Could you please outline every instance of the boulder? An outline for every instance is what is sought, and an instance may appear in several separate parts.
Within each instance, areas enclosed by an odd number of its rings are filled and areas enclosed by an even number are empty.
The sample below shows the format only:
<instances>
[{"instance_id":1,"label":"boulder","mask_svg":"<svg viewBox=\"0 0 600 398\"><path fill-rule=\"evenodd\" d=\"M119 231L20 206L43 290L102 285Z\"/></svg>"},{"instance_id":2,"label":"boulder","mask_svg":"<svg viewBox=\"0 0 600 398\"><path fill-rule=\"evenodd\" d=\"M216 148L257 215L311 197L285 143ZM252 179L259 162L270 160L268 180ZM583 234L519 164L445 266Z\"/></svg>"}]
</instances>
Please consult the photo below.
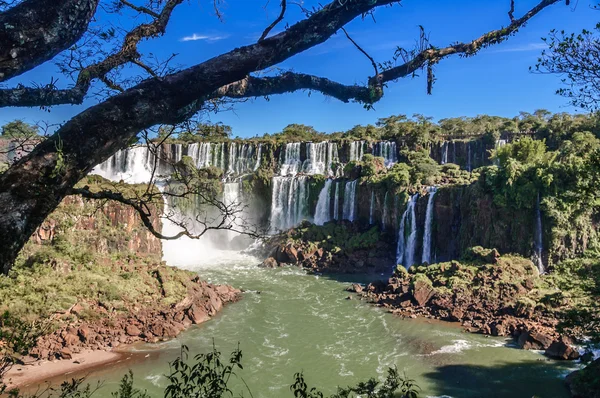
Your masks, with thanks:
<instances>
[{"instance_id":1,"label":"boulder","mask_svg":"<svg viewBox=\"0 0 600 398\"><path fill-rule=\"evenodd\" d=\"M424 306L432 298L435 293L434 289L432 285L426 281L422 280L418 280L414 282L413 289L413 296L415 300L419 306Z\"/></svg>"},{"instance_id":2,"label":"boulder","mask_svg":"<svg viewBox=\"0 0 600 398\"><path fill-rule=\"evenodd\" d=\"M521 333L518 338L517 342L520 347L524 349L529 349L540 350L548 348L552 344L553 338L544 333L536 331L530 331L526 330Z\"/></svg>"},{"instance_id":3,"label":"boulder","mask_svg":"<svg viewBox=\"0 0 600 398\"><path fill-rule=\"evenodd\" d=\"M209 315L206 312L206 311L199 307L195 305L193 305L188 309L187 313L189 318L192 322L194 324L199 324L204 322L209 319Z\"/></svg>"},{"instance_id":4,"label":"boulder","mask_svg":"<svg viewBox=\"0 0 600 398\"><path fill-rule=\"evenodd\" d=\"M266 259L258 266L262 267L267 268L277 268L278 264L277 260L275 258L271 257L270 257Z\"/></svg>"},{"instance_id":5,"label":"boulder","mask_svg":"<svg viewBox=\"0 0 600 398\"><path fill-rule=\"evenodd\" d=\"M554 359L567 360L573 360L577 359L581 356L578 351L572 347L571 342L569 339L563 336L559 339L553 342L545 351L545 355L549 357Z\"/></svg>"},{"instance_id":6,"label":"boulder","mask_svg":"<svg viewBox=\"0 0 600 398\"><path fill-rule=\"evenodd\" d=\"M72 352L68 348L64 348L60 350L59 355L61 359L72 359Z\"/></svg>"},{"instance_id":7,"label":"boulder","mask_svg":"<svg viewBox=\"0 0 600 398\"><path fill-rule=\"evenodd\" d=\"M125 329L125 332L128 336L135 337L139 336L141 333L140 329L137 326L133 325L127 325Z\"/></svg>"}]
</instances>

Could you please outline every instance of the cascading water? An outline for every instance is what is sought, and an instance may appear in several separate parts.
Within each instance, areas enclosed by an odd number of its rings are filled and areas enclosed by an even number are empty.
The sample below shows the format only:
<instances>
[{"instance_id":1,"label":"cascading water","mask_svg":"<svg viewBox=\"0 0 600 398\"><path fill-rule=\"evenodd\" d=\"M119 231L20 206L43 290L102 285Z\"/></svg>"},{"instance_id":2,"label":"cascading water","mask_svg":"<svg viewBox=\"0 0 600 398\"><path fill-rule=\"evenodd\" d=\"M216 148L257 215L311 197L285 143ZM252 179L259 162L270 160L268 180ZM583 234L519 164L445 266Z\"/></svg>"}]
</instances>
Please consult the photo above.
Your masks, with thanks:
<instances>
[{"instance_id":1,"label":"cascading water","mask_svg":"<svg viewBox=\"0 0 600 398\"><path fill-rule=\"evenodd\" d=\"M307 154L307 159L304 163L303 168L304 172L308 174L318 174L330 176L333 176L332 163L339 161L338 156L337 145L334 143L326 142L314 143L310 142L306 144Z\"/></svg>"},{"instance_id":2,"label":"cascading water","mask_svg":"<svg viewBox=\"0 0 600 398\"><path fill-rule=\"evenodd\" d=\"M281 176L292 176L297 174L301 170L302 164L300 159L300 155L301 143L288 143L285 147L284 156L281 162L280 173Z\"/></svg>"},{"instance_id":3,"label":"cascading water","mask_svg":"<svg viewBox=\"0 0 600 398\"><path fill-rule=\"evenodd\" d=\"M401 264L407 269L414 264L414 259L417 230L415 209L417 200L419 195L415 194L410 198L405 211L402 216L398 234L397 255L397 264ZM410 223L410 229L407 236L406 231L407 222Z\"/></svg>"},{"instance_id":4,"label":"cascading water","mask_svg":"<svg viewBox=\"0 0 600 398\"><path fill-rule=\"evenodd\" d=\"M339 202L340 188L340 184L342 184L338 181L337 180L336 185L334 199L334 219L337 220L339 219Z\"/></svg>"},{"instance_id":5,"label":"cascading water","mask_svg":"<svg viewBox=\"0 0 600 398\"><path fill-rule=\"evenodd\" d=\"M350 143L350 154L349 161L361 161L364 154L364 147L365 141L354 141Z\"/></svg>"},{"instance_id":6,"label":"cascading water","mask_svg":"<svg viewBox=\"0 0 600 398\"><path fill-rule=\"evenodd\" d=\"M322 225L331 220L330 211L331 193L332 179L327 179L324 186L319 195L317 204L315 212L314 223L318 225Z\"/></svg>"},{"instance_id":7,"label":"cascading water","mask_svg":"<svg viewBox=\"0 0 600 398\"><path fill-rule=\"evenodd\" d=\"M307 177L303 176L298 176L294 177L273 177L273 182L272 203L270 221L271 232L276 232L286 230L295 226L301 221L308 218L308 207L307 205L308 191Z\"/></svg>"},{"instance_id":8,"label":"cascading water","mask_svg":"<svg viewBox=\"0 0 600 398\"><path fill-rule=\"evenodd\" d=\"M260 163L260 156L257 156L256 151L256 147L252 144L242 144L233 142L229 144L229 153L227 174L230 175L239 176L250 173L255 170L256 165Z\"/></svg>"},{"instance_id":9,"label":"cascading water","mask_svg":"<svg viewBox=\"0 0 600 398\"><path fill-rule=\"evenodd\" d=\"M448 149L449 143L446 141L442 143L442 152L441 163L442 165L447 163L448 161Z\"/></svg>"},{"instance_id":10,"label":"cascading water","mask_svg":"<svg viewBox=\"0 0 600 398\"><path fill-rule=\"evenodd\" d=\"M423 248L421 262L424 263L431 263L431 237L433 220L434 200L435 195L437 191L437 187L433 186L428 189L429 195L426 212L426 216L424 229L423 242Z\"/></svg>"},{"instance_id":11,"label":"cascading water","mask_svg":"<svg viewBox=\"0 0 600 398\"><path fill-rule=\"evenodd\" d=\"M533 256L533 260L537 267L540 274L545 273L545 267L543 263L543 238L542 223L540 203L540 196L538 191L536 206L536 221L534 241L534 247L535 251Z\"/></svg>"},{"instance_id":12,"label":"cascading water","mask_svg":"<svg viewBox=\"0 0 600 398\"><path fill-rule=\"evenodd\" d=\"M396 142L390 141L383 141L377 143L374 148L375 156L382 157L384 158L384 163L386 167L390 167L398 161L397 156Z\"/></svg>"},{"instance_id":13,"label":"cascading water","mask_svg":"<svg viewBox=\"0 0 600 398\"><path fill-rule=\"evenodd\" d=\"M223 201L224 205L233 209L238 209L241 205L241 182L229 182L224 184L223 193ZM235 231L229 230L226 231L228 241L231 241L238 235ZM234 228L239 230L241 226L237 225L235 219L231 218L227 220L229 224Z\"/></svg>"},{"instance_id":14,"label":"cascading water","mask_svg":"<svg viewBox=\"0 0 600 398\"><path fill-rule=\"evenodd\" d=\"M257 149L257 153L256 160L255 164L253 168L253 171L255 171L259 168L261 163L262 149L262 143L259 143Z\"/></svg>"},{"instance_id":15,"label":"cascading water","mask_svg":"<svg viewBox=\"0 0 600 398\"><path fill-rule=\"evenodd\" d=\"M152 177L153 167L155 163L155 155L145 146L139 145L123 150L119 150L110 158L93 169L92 174L96 174L113 181L118 181L122 180L128 183L149 183Z\"/></svg>"},{"instance_id":16,"label":"cascading water","mask_svg":"<svg viewBox=\"0 0 600 398\"><path fill-rule=\"evenodd\" d=\"M471 142L470 140L467 144L467 149L468 153L467 158L467 169L470 173L472 171L471 160Z\"/></svg>"},{"instance_id":17,"label":"cascading water","mask_svg":"<svg viewBox=\"0 0 600 398\"><path fill-rule=\"evenodd\" d=\"M369 224L372 225L374 224L374 205L375 195L373 189L371 192L370 206L369 215Z\"/></svg>"},{"instance_id":18,"label":"cascading water","mask_svg":"<svg viewBox=\"0 0 600 398\"><path fill-rule=\"evenodd\" d=\"M344 194L343 213L343 219L351 221L355 221L356 203L356 189L358 180L346 182Z\"/></svg>"}]
</instances>

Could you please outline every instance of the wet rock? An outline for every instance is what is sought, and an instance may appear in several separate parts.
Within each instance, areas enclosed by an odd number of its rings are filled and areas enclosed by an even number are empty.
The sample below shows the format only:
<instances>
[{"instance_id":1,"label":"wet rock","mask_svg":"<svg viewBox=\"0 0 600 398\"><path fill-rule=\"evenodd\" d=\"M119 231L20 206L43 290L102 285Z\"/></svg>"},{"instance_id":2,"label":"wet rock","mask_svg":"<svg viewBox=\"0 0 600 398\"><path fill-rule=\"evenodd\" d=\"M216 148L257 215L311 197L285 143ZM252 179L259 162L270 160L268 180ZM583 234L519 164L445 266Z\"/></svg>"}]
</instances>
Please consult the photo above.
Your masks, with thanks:
<instances>
[{"instance_id":1,"label":"wet rock","mask_svg":"<svg viewBox=\"0 0 600 398\"><path fill-rule=\"evenodd\" d=\"M519 336L517 343L521 348L526 349L531 349L540 350L545 349L551 345L553 341L552 337L551 337L544 333L536 331L523 331Z\"/></svg>"},{"instance_id":2,"label":"wet rock","mask_svg":"<svg viewBox=\"0 0 600 398\"><path fill-rule=\"evenodd\" d=\"M272 257L270 257L266 259L258 266L262 267L267 268L276 268L278 267L278 263L276 259Z\"/></svg>"},{"instance_id":3,"label":"wet rock","mask_svg":"<svg viewBox=\"0 0 600 398\"><path fill-rule=\"evenodd\" d=\"M558 340L553 342L545 351L545 355L549 357L554 359L567 360L573 360L577 359L581 356L578 351L572 347L572 343L568 338L562 337Z\"/></svg>"}]
</instances>

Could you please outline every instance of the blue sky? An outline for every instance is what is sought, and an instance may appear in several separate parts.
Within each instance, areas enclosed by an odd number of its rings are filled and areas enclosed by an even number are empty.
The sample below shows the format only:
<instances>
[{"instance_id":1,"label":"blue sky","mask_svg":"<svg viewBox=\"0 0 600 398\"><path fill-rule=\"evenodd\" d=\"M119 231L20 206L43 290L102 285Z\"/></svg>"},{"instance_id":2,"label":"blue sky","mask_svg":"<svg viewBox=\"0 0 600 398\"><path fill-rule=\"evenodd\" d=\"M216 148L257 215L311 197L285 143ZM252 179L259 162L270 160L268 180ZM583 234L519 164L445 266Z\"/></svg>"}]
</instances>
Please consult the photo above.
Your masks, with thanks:
<instances>
[{"instance_id":1,"label":"blue sky","mask_svg":"<svg viewBox=\"0 0 600 398\"><path fill-rule=\"evenodd\" d=\"M235 134L243 137L278 132L289 123L303 123L325 132L346 130L357 124L374 123L378 118L396 114L422 113L438 119L455 116L473 116L484 113L505 116L515 116L518 112L544 108L554 111L577 111L566 106L566 100L553 94L559 84L559 77L529 73L528 67L534 65L543 47L541 39L553 28L576 32L584 28L593 28L600 18L600 11L589 10L589 0L581 0L568 7L562 2L543 11L515 36L508 41L484 50L473 58L446 58L436 68L437 81L431 96L427 95L425 78L406 78L391 84L374 110L365 110L360 104L344 104L316 93L309 96L304 92L271 97L270 101L259 99L237 104L234 110L206 116L213 122L221 121L232 126ZM354 20L347 28L352 37L379 62L391 59L396 46L411 47L418 36L418 25L423 25L434 45L443 46L459 41L468 41L485 32L508 24L508 0L432 0L426 1L406 0L399 6L376 9L374 22L371 18ZM222 7L223 22L216 18L210 2L194 0L177 7L165 36L142 44L141 49L161 57L177 53L176 62L183 66L190 66L242 45L251 44L277 15L279 1L273 0L264 8L266 0L227 0ZM283 69L323 76L348 84L364 83L373 72L370 63L341 33L329 41L294 57L278 66ZM0 125L19 117L30 122L63 123L96 101L90 99L82 106L56 106L49 113L38 109L13 108L0 110ZM47 83L56 71L54 64L49 62L7 83L10 87L16 84ZM286 20L273 31L278 32L302 17L297 6L290 5ZM535 0L517 0L515 16L519 17L539 1ZM101 14L100 19L115 24L127 23ZM68 85L68 78L60 76L59 85ZM305 7L315 5L318 1L304 0Z\"/></svg>"}]
</instances>

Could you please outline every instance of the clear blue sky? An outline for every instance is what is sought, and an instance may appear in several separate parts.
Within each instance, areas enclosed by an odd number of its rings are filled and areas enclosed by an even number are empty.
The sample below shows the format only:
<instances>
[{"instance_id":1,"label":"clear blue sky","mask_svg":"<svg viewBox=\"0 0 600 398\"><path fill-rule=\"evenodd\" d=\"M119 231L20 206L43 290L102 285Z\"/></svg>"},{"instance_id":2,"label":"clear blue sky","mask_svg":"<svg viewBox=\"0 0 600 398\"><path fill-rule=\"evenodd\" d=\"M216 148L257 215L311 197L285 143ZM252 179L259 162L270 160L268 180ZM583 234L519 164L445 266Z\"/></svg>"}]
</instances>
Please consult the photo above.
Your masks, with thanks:
<instances>
[{"instance_id":1,"label":"clear blue sky","mask_svg":"<svg viewBox=\"0 0 600 398\"><path fill-rule=\"evenodd\" d=\"M374 123L378 118L396 114L422 113L438 119L455 116L472 116L483 113L514 117L518 112L544 108L554 111L576 111L565 106L566 100L553 94L559 83L559 77L529 73L528 67L534 65L543 47L541 39L553 28L579 32L583 28L593 28L600 18L600 11L589 10L589 0L580 0L568 8L563 2L543 11L515 36L508 41L484 50L476 56L467 59L455 57L444 60L436 67L437 81L431 96L426 95L426 83L423 77L414 79L406 78L389 86L382 101L369 111L356 104L344 104L316 93L309 96L303 92L272 97L269 102L262 99L237 104L234 110L208 116L212 122L221 121L232 126L234 134L242 137L277 132L290 123L310 124L320 131L330 132L348 129L357 124ZM418 36L418 24L423 25L435 46L443 46L458 41L468 41L487 31L508 24L508 0L431 0L427 1L405 0L402 5L376 10L375 19L355 20L346 28L354 39L379 61L390 60L397 45L410 47ZM214 15L211 2L189 1L177 8L165 36L143 44L142 50L161 56L177 52L177 63L188 67L236 47L254 42L265 27L277 16L279 0L271 0L265 10L266 0L227 0L223 7L224 21L220 22ZM279 65L283 69L319 75L345 83L364 83L373 72L369 61L352 46L345 36L338 34L329 41L294 57ZM12 108L0 110L0 124L18 118L31 122L46 121L52 123L62 123L95 102L86 100L85 106L56 106L50 113L35 109ZM56 68L51 61L32 71L11 81L7 85L38 83L47 83ZM516 0L518 18L539 0ZM301 18L298 7L291 5L285 22L291 24ZM304 0L305 7L315 5L318 1ZM60 76L59 85L67 85L69 80ZM284 29L286 23L281 23L274 32ZM111 17L108 22L119 23Z\"/></svg>"}]
</instances>

